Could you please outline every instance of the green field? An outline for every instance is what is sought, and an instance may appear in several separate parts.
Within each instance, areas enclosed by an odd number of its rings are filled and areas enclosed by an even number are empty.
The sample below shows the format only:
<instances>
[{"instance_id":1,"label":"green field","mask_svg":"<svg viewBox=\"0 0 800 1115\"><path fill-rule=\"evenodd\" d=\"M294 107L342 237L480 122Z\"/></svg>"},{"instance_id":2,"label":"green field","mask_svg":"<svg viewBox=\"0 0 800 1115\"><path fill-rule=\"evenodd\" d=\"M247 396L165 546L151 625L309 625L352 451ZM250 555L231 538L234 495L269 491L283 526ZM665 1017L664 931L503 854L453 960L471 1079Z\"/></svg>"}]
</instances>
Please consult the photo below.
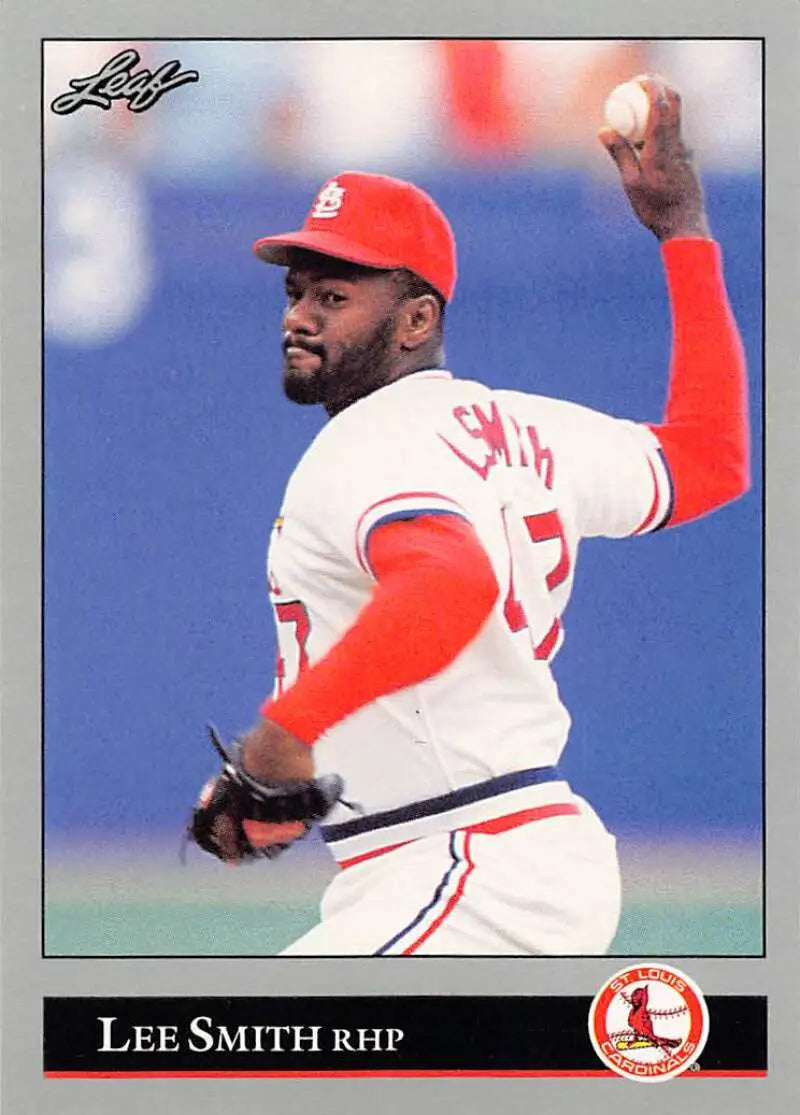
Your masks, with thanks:
<instances>
[{"instance_id":1,"label":"green field","mask_svg":"<svg viewBox=\"0 0 800 1115\"><path fill-rule=\"evenodd\" d=\"M69 844L49 853L46 873L45 952L47 956L270 956L315 924L318 899L333 870L326 851L311 840L275 861L228 869L190 848L186 866L179 863L177 841L168 840L128 848ZM676 842L646 846L620 841L625 898L622 919L612 952L621 956L758 955L762 950L761 897L761 860L759 846L744 842L710 846Z\"/></svg>"}]
</instances>

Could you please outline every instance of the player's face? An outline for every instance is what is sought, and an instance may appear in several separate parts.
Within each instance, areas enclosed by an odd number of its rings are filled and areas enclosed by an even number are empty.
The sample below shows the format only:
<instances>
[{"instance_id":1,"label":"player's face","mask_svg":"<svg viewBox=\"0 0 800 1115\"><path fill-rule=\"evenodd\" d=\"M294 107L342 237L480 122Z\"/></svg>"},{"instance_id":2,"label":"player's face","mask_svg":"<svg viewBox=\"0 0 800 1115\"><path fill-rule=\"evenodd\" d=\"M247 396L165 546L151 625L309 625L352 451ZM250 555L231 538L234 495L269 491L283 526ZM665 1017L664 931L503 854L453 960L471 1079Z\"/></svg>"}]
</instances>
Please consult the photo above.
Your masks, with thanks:
<instances>
[{"instance_id":1,"label":"player's face","mask_svg":"<svg viewBox=\"0 0 800 1115\"><path fill-rule=\"evenodd\" d=\"M357 267L344 262L299 252L286 277L287 305L283 320L283 385L288 399L301 404L323 404L332 415L392 379L394 366L400 350L396 340L397 292L389 273Z\"/></svg>"}]
</instances>

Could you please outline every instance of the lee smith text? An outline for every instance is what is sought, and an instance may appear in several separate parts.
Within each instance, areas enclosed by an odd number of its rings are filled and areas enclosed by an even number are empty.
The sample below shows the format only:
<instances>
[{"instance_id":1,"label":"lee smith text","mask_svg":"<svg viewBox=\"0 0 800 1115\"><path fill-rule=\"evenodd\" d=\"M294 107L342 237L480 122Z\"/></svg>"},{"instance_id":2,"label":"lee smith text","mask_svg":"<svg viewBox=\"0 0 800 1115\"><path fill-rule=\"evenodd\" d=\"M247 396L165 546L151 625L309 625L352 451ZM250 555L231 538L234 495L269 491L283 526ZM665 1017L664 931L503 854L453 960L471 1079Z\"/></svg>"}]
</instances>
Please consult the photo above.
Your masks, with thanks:
<instances>
[{"instance_id":1,"label":"lee smith text","mask_svg":"<svg viewBox=\"0 0 800 1115\"><path fill-rule=\"evenodd\" d=\"M229 1026L217 1023L209 1016L202 1015L191 1019L184 1031L178 1025L125 1025L115 1016L98 1016L99 1039L97 1050L101 1053L165 1053L186 1050L198 1053L223 1052L246 1053L282 1053L355 1052L359 1053L396 1052L404 1036L403 1030L394 1028L338 1028L307 1025L250 1025Z\"/></svg>"}]
</instances>

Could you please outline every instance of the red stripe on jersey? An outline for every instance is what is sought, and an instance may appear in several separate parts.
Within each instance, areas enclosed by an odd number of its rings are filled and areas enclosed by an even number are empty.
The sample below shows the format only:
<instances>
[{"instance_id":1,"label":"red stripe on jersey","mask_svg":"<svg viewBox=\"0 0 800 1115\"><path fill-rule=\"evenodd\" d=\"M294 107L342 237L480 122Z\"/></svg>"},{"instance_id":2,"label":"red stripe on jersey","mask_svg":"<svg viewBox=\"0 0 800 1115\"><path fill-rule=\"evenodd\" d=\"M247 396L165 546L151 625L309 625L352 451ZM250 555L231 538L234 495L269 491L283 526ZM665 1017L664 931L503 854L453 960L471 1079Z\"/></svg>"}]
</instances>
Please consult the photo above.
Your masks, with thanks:
<instances>
[{"instance_id":1,"label":"red stripe on jersey","mask_svg":"<svg viewBox=\"0 0 800 1115\"><path fill-rule=\"evenodd\" d=\"M502 833L532 822L559 816L580 814L580 809L573 803L554 803L546 805L535 807L497 818L467 826L466 832L492 835Z\"/></svg>"},{"instance_id":2,"label":"red stripe on jersey","mask_svg":"<svg viewBox=\"0 0 800 1115\"><path fill-rule=\"evenodd\" d=\"M551 803L465 826L462 831L470 833L491 835L500 834L529 823L554 817L579 814L581 810L573 803ZM339 861L338 867L344 869L395 850L408 844L419 838L412 839L384 846L350 858Z\"/></svg>"},{"instance_id":3,"label":"red stripe on jersey","mask_svg":"<svg viewBox=\"0 0 800 1115\"><path fill-rule=\"evenodd\" d=\"M412 840L407 840L379 848L344 860L339 861L338 866L342 869L348 868L360 863L393 851L412 842Z\"/></svg>"},{"instance_id":4,"label":"red stripe on jersey","mask_svg":"<svg viewBox=\"0 0 800 1115\"><path fill-rule=\"evenodd\" d=\"M456 907L463 895L466 882L474 869L474 863L471 858L469 849L471 834L468 830L464 836L463 854L463 861L466 865L455 890L441 913L415 941L404 949L402 955L412 955L444 922L450 915Z\"/></svg>"}]
</instances>

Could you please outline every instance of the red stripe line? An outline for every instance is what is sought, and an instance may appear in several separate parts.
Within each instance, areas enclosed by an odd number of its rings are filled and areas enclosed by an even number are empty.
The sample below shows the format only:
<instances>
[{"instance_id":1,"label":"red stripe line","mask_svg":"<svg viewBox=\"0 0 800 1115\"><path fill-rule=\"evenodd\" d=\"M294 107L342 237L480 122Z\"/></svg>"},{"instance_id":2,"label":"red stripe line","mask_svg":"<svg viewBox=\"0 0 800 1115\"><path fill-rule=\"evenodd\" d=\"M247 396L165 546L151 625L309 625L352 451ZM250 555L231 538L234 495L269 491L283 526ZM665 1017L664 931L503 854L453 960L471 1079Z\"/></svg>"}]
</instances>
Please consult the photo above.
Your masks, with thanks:
<instances>
[{"instance_id":1,"label":"red stripe line","mask_svg":"<svg viewBox=\"0 0 800 1115\"><path fill-rule=\"evenodd\" d=\"M338 866L343 869L384 854L403 846L411 842L411 839L386 846L346 859L339 861Z\"/></svg>"},{"instance_id":2,"label":"red stripe line","mask_svg":"<svg viewBox=\"0 0 800 1115\"><path fill-rule=\"evenodd\" d=\"M460 831L482 834L498 834L531 822L558 816L579 814L579 808L571 803L554 803L525 810L463 827ZM344 869L378 856L388 853L419 838L412 838L408 840L381 847L338 862L338 866Z\"/></svg>"},{"instance_id":3,"label":"red stripe line","mask_svg":"<svg viewBox=\"0 0 800 1115\"><path fill-rule=\"evenodd\" d=\"M309 1070L305 1071L257 1070L206 1070L119 1072L109 1071L87 1072L82 1071L66 1072L45 1072L43 1076L53 1079L117 1078L121 1079L158 1078L307 1078L374 1078L495 1077L617 1077L611 1070L473 1070L443 1069L439 1070Z\"/></svg>"},{"instance_id":4,"label":"red stripe line","mask_svg":"<svg viewBox=\"0 0 800 1115\"><path fill-rule=\"evenodd\" d=\"M704 1077L707 1078L739 1077L748 1078L766 1078L768 1074L767 1070L710 1070L706 1071L702 1070L695 1072L688 1071L681 1075L688 1079Z\"/></svg>"},{"instance_id":5,"label":"red stripe line","mask_svg":"<svg viewBox=\"0 0 800 1115\"><path fill-rule=\"evenodd\" d=\"M548 1077L553 1078L584 1077L619 1079L619 1075L609 1070L461 1070L457 1069L425 1070L326 1070L312 1069L305 1071L260 1070L199 1070L173 1071L45 1071L43 1075L49 1079L87 1079L98 1078L137 1079L160 1078L312 1078L370 1078L485 1077ZM684 1078L767 1078L767 1070L702 1070L698 1072L687 1071L680 1075Z\"/></svg>"},{"instance_id":6,"label":"red stripe line","mask_svg":"<svg viewBox=\"0 0 800 1115\"><path fill-rule=\"evenodd\" d=\"M475 868L469 854L469 846L471 834L468 830L464 838L463 856L467 866L460 879L457 888L450 898L443 911L417 940L405 949L402 955L411 955L438 929L455 908L462 896L467 878Z\"/></svg>"},{"instance_id":7,"label":"red stripe line","mask_svg":"<svg viewBox=\"0 0 800 1115\"><path fill-rule=\"evenodd\" d=\"M572 803L555 803L521 811L513 814L467 826L466 831L470 833L489 834L498 834L531 822L557 816L580 814L580 809Z\"/></svg>"}]
</instances>

